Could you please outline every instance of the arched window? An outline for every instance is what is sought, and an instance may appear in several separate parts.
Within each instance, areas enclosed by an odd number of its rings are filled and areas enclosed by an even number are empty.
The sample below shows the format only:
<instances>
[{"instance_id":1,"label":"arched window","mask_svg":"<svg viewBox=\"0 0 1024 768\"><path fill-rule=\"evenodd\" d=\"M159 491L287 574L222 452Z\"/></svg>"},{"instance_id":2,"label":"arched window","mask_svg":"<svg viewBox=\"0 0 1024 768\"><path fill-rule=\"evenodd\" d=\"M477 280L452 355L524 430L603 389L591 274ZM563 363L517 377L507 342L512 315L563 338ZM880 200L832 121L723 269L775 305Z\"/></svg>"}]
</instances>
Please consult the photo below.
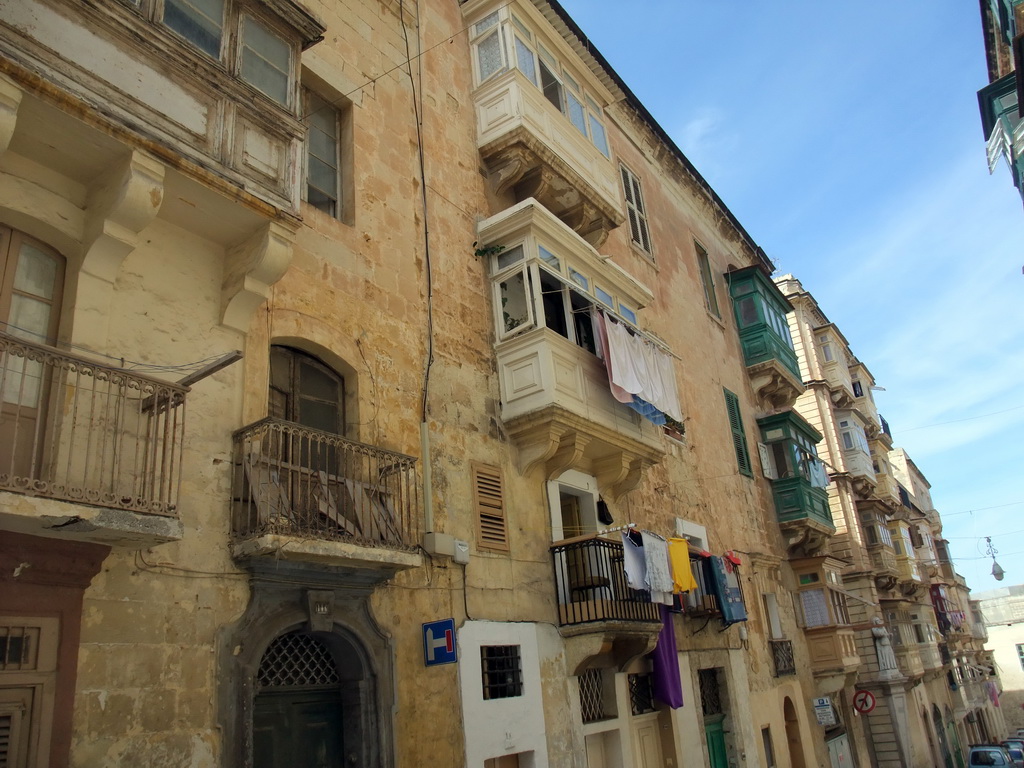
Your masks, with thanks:
<instances>
[{"instance_id":1,"label":"arched window","mask_svg":"<svg viewBox=\"0 0 1024 768\"><path fill-rule=\"evenodd\" d=\"M270 362L269 416L333 434L345 434L345 383L343 377L315 357L290 347L276 345L271 347Z\"/></svg>"},{"instance_id":2,"label":"arched window","mask_svg":"<svg viewBox=\"0 0 1024 768\"><path fill-rule=\"evenodd\" d=\"M51 343L57 332L64 273L64 259L51 249L19 232L0 226L0 322L4 323L2 330L26 340L41 343Z\"/></svg>"}]
</instances>

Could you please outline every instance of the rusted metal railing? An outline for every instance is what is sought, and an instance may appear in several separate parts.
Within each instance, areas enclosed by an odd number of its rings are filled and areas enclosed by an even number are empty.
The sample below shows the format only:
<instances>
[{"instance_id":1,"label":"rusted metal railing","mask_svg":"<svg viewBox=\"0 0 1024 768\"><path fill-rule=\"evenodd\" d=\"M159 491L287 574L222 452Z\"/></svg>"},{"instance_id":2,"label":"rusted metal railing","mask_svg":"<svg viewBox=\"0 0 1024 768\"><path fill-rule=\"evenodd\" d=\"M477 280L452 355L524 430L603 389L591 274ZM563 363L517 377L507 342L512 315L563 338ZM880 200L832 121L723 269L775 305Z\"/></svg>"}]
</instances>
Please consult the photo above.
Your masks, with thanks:
<instances>
[{"instance_id":1,"label":"rusted metal railing","mask_svg":"<svg viewBox=\"0 0 1024 768\"><path fill-rule=\"evenodd\" d=\"M623 543L594 536L554 543L551 548L561 626L598 621L623 621L656 622L660 620L658 605L651 603L649 592L631 589L626 581L623 565Z\"/></svg>"},{"instance_id":2,"label":"rusted metal railing","mask_svg":"<svg viewBox=\"0 0 1024 768\"><path fill-rule=\"evenodd\" d=\"M234 433L235 457L233 536L237 539L248 539L271 533L307 539L346 541L362 545L412 551L419 546L419 500L414 458L278 419L266 418Z\"/></svg>"},{"instance_id":3,"label":"rusted metal railing","mask_svg":"<svg viewBox=\"0 0 1024 768\"><path fill-rule=\"evenodd\" d=\"M49 346L36 344L0 331L0 490L106 507L176 517L185 419L185 399L188 389L116 367L102 365Z\"/></svg>"}]
</instances>

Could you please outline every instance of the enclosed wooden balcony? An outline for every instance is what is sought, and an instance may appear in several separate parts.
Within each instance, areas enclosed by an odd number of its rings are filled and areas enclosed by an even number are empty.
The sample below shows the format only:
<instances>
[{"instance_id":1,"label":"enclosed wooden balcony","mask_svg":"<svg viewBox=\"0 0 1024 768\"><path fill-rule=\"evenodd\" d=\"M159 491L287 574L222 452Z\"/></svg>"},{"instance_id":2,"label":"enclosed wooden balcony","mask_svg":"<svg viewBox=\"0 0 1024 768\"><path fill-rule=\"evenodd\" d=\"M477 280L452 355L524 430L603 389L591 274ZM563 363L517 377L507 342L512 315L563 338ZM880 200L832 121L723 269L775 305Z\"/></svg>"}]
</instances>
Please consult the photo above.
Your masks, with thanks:
<instances>
[{"instance_id":1,"label":"enclosed wooden balcony","mask_svg":"<svg viewBox=\"0 0 1024 768\"><path fill-rule=\"evenodd\" d=\"M726 273L746 366L753 387L759 396L778 408L790 407L804 390L798 362L786 316L793 307L759 265L755 265Z\"/></svg>"},{"instance_id":2,"label":"enclosed wooden balcony","mask_svg":"<svg viewBox=\"0 0 1024 768\"><path fill-rule=\"evenodd\" d=\"M178 503L187 388L162 381L0 332L0 516L5 528L116 545L145 547L181 538Z\"/></svg>"},{"instance_id":3,"label":"enclosed wooden balcony","mask_svg":"<svg viewBox=\"0 0 1024 768\"><path fill-rule=\"evenodd\" d=\"M266 557L315 564L341 566L374 572L381 578L420 564L419 546L421 513L414 458L286 421L267 418L236 432L232 530L234 558L241 560Z\"/></svg>"},{"instance_id":4,"label":"enclosed wooden balcony","mask_svg":"<svg viewBox=\"0 0 1024 768\"><path fill-rule=\"evenodd\" d=\"M912 645L900 645L894 647L894 651L900 671L903 675L912 679L917 679L923 676L925 670L920 650L924 646Z\"/></svg>"},{"instance_id":5,"label":"enclosed wooden balcony","mask_svg":"<svg viewBox=\"0 0 1024 768\"><path fill-rule=\"evenodd\" d=\"M102 138L78 156L57 161L74 165L90 164L114 137L132 147L166 157L175 156L175 166L194 179L233 195L252 195L280 209L297 214L299 169L305 133L295 82L301 50L321 39L325 28L298 3L287 0L240 1L222 6L220 21L185 4L177 4L176 12L149 13L147 3L79 3L66 0L22 0L0 4L0 23L6 32L0 39L0 53L6 60L5 73L25 94L17 121L31 122L11 144L19 154L43 156L45 165L53 161L54 147L72 145L82 129L69 112L98 129ZM276 26L268 26L250 11L256 8ZM111 167L99 162L99 175Z\"/></svg>"},{"instance_id":6,"label":"enclosed wooden balcony","mask_svg":"<svg viewBox=\"0 0 1024 768\"><path fill-rule=\"evenodd\" d=\"M805 629L812 670L816 677L823 677L835 675L845 675L859 667L860 659L856 645L855 632L851 627L833 625Z\"/></svg>"},{"instance_id":7,"label":"enclosed wooden balcony","mask_svg":"<svg viewBox=\"0 0 1024 768\"><path fill-rule=\"evenodd\" d=\"M560 626L594 625L594 631L606 630L609 625L627 625L657 633L661 628L658 606L650 601L650 592L631 589L627 584L623 568L623 542L591 534L554 543L551 547Z\"/></svg>"},{"instance_id":8,"label":"enclosed wooden balcony","mask_svg":"<svg viewBox=\"0 0 1024 768\"><path fill-rule=\"evenodd\" d=\"M926 672L940 670L943 666L943 660L938 646L934 643L926 643L918 646L918 651L921 661L922 667Z\"/></svg>"}]
</instances>

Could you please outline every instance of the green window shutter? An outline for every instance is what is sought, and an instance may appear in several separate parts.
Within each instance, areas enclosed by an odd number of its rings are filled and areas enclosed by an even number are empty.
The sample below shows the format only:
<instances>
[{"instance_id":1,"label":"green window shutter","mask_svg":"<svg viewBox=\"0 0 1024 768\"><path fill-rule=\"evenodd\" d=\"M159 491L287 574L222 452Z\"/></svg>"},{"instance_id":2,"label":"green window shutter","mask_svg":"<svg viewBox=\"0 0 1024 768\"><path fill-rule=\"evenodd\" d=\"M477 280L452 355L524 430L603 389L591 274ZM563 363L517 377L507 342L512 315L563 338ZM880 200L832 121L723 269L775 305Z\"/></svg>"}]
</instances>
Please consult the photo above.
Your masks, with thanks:
<instances>
[{"instance_id":1,"label":"green window shutter","mask_svg":"<svg viewBox=\"0 0 1024 768\"><path fill-rule=\"evenodd\" d=\"M727 409L738 466L740 473L752 477L752 465L741 417L738 396L726 389L724 391Z\"/></svg>"}]
</instances>

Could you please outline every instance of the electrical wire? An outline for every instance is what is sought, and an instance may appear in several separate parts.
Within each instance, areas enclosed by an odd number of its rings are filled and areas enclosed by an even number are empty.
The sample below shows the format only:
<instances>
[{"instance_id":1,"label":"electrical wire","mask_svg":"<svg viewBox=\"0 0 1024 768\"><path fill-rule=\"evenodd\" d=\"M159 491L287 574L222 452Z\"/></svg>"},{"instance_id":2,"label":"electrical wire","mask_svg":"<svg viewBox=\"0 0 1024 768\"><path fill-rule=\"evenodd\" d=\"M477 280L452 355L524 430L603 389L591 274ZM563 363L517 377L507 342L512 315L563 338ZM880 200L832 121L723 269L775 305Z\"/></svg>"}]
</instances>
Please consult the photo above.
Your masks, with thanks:
<instances>
[{"instance_id":1,"label":"electrical wire","mask_svg":"<svg viewBox=\"0 0 1024 768\"><path fill-rule=\"evenodd\" d=\"M222 353L213 355L196 361L179 364L164 364L148 363L110 355L85 346L64 341L49 337L44 337L32 330L20 327L10 323L0 322L0 326L8 330L18 331L35 338L29 339L17 339L29 343L41 344L62 350L84 352L96 357L103 358L119 363L121 368L141 373L151 372L188 373L201 368L205 365L222 357Z\"/></svg>"},{"instance_id":2,"label":"electrical wire","mask_svg":"<svg viewBox=\"0 0 1024 768\"><path fill-rule=\"evenodd\" d=\"M315 113L330 108L337 108L342 106L342 99L346 100L354 94L377 82L377 81L401 68L406 67L437 48L453 41L456 37L469 30L472 25L466 25L450 35L425 49L423 49L413 57L406 46L406 60L400 62L391 68L372 78L336 99L332 101L324 99L325 105L302 116L302 120L307 120ZM404 16L404 0L400 0L399 5L400 16L399 21L405 34L405 25L401 16ZM494 10L495 13L511 5L514 0L509 0ZM419 18L418 7L417 8L417 26Z\"/></svg>"}]
</instances>

